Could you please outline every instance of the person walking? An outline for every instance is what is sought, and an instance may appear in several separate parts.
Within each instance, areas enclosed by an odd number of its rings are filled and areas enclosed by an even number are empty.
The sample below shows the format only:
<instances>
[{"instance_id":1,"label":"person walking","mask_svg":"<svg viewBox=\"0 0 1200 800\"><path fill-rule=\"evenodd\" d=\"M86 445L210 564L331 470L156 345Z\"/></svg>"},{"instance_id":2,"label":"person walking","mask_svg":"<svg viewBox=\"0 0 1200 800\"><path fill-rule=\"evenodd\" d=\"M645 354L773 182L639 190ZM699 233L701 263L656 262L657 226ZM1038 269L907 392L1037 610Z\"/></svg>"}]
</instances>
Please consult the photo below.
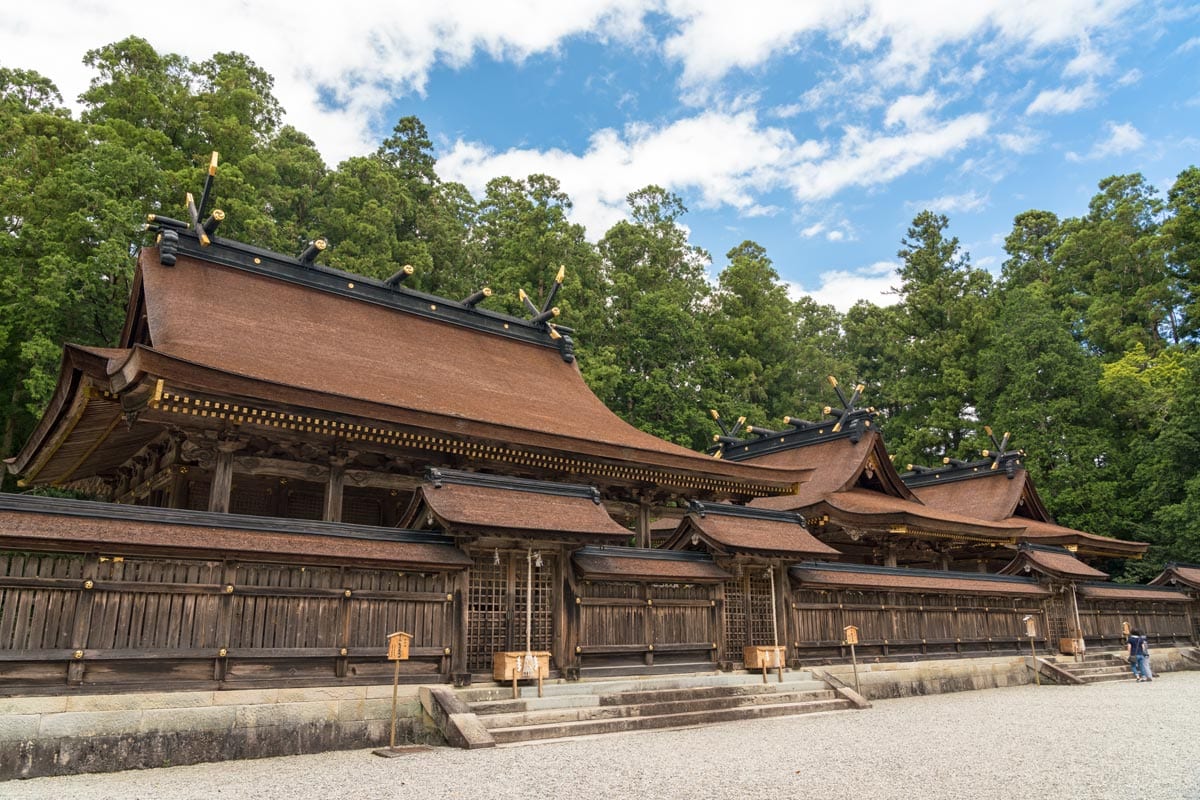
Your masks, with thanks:
<instances>
[{"instance_id":1,"label":"person walking","mask_svg":"<svg viewBox=\"0 0 1200 800\"><path fill-rule=\"evenodd\" d=\"M1146 682L1154 680L1151 673L1148 638L1137 629L1132 629L1127 642L1127 651L1131 668L1138 682Z\"/></svg>"}]
</instances>

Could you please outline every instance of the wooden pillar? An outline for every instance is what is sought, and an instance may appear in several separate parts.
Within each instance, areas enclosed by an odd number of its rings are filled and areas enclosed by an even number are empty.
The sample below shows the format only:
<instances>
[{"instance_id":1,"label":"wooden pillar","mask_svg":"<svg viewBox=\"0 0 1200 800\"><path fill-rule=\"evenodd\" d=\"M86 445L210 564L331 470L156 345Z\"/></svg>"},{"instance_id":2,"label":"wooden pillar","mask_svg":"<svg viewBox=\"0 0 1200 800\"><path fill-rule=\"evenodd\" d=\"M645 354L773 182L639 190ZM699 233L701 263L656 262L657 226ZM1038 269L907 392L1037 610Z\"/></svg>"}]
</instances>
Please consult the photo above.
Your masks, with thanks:
<instances>
[{"instance_id":1,"label":"wooden pillar","mask_svg":"<svg viewBox=\"0 0 1200 800\"><path fill-rule=\"evenodd\" d=\"M233 471L233 450L225 447L218 447L215 456L208 508L208 512L229 513Z\"/></svg>"},{"instance_id":2,"label":"wooden pillar","mask_svg":"<svg viewBox=\"0 0 1200 800\"><path fill-rule=\"evenodd\" d=\"M951 559L949 555L945 553L939 554L939 569L943 571L949 571L951 566Z\"/></svg>"},{"instance_id":3,"label":"wooden pillar","mask_svg":"<svg viewBox=\"0 0 1200 800\"><path fill-rule=\"evenodd\" d=\"M885 550L884 557L884 566L893 568L897 567L897 558L896 547L893 545L888 545Z\"/></svg>"},{"instance_id":4,"label":"wooden pillar","mask_svg":"<svg viewBox=\"0 0 1200 800\"><path fill-rule=\"evenodd\" d=\"M776 616L778 643L784 646L785 662L787 653L792 650L791 646L792 640L790 633L790 587L788 582L787 565L781 562L771 567L776 570L776 596L773 600L776 604Z\"/></svg>"},{"instance_id":5,"label":"wooden pillar","mask_svg":"<svg viewBox=\"0 0 1200 800\"><path fill-rule=\"evenodd\" d=\"M652 546L651 542L650 519L650 505L646 500L639 501L637 521L637 537L636 546L643 548L649 548Z\"/></svg>"},{"instance_id":6,"label":"wooden pillar","mask_svg":"<svg viewBox=\"0 0 1200 800\"><path fill-rule=\"evenodd\" d=\"M654 644L654 622L653 595L650 583L646 583L641 585L645 602L642 608L643 614L643 633L644 641L651 649ZM653 667L654 657L652 649L645 653L645 664Z\"/></svg>"},{"instance_id":7,"label":"wooden pillar","mask_svg":"<svg viewBox=\"0 0 1200 800\"><path fill-rule=\"evenodd\" d=\"M567 647L567 615L568 589L564 575L564 570L570 567L566 565L567 553L566 548L562 547L553 556L551 587L553 591L552 604L552 632L551 651L554 663L558 665L561 672L568 665L569 654Z\"/></svg>"},{"instance_id":8,"label":"wooden pillar","mask_svg":"<svg viewBox=\"0 0 1200 800\"><path fill-rule=\"evenodd\" d=\"M68 684L77 685L83 683L84 671L84 657L96 595L95 584L99 569L99 553L90 553L85 560L83 570L84 585L77 597L71 637L72 659L68 664L67 677Z\"/></svg>"},{"instance_id":9,"label":"wooden pillar","mask_svg":"<svg viewBox=\"0 0 1200 800\"><path fill-rule=\"evenodd\" d=\"M466 568L456 573L453 579L454 585L453 617L450 621L451 629L451 675L469 675L467 646L469 619L469 589L470 569Z\"/></svg>"},{"instance_id":10,"label":"wooden pillar","mask_svg":"<svg viewBox=\"0 0 1200 800\"><path fill-rule=\"evenodd\" d=\"M345 462L340 460L333 460L330 464L329 473L325 488L322 520L330 522L340 522L342 518L343 495L345 476Z\"/></svg>"},{"instance_id":11,"label":"wooden pillar","mask_svg":"<svg viewBox=\"0 0 1200 800\"><path fill-rule=\"evenodd\" d=\"M188 482L186 477L187 467L176 465L169 468L172 474L169 490L168 507L174 509L185 509L187 505Z\"/></svg>"},{"instance_id":12,"label":"wooden pillar","mask_svg":"<svg viewBox=\"0 0 1200 800\"><path fill-rule=\"evenodd\" d=\"M725 582L720 582L715 585L715 591L713 611L713 627L716 647L714 658L720 661L735 661L728 652L724 621L725 621L726 601Z\"/></svg>"}]
</instances>

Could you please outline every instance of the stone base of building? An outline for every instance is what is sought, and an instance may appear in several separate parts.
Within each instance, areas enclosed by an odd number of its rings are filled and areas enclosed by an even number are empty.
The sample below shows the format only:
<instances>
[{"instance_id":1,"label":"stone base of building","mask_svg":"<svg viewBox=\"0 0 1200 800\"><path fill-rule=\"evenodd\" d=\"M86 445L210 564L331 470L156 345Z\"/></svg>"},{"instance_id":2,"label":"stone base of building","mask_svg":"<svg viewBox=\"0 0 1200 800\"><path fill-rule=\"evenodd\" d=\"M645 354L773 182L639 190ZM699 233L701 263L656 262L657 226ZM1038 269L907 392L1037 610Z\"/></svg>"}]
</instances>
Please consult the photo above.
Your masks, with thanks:
<instances>
[{"instance_id":1,"label":"stone base of building","mask_svg":"<svg viewBox=\"0 0 1200 800\"><path fill-rule=\"evenodd\" d=\"M392 689L391 685L191 692L169 692L0 698L0 780L162 767L224 760L292 755L387 745L390 735ZM440 743L439 734L423 717L416 685L399 687L397 743Z\"/></svg>"}]
</instances>

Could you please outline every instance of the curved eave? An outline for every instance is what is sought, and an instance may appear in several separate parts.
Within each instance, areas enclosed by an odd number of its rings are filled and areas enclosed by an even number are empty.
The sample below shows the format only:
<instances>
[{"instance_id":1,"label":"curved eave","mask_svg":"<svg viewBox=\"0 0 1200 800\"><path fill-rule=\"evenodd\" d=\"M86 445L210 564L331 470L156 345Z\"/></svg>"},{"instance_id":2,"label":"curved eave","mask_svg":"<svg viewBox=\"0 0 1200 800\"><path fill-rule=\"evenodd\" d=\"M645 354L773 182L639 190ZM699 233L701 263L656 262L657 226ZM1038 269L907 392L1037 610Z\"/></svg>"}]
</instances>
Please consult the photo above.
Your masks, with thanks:
<instances>
[{"instance_id":1,"label":"curved eave","mask_svg":"<svg viewBox=\"0 0 1200 800\"><path fill-rule=\"evenodd\" d=\"M654 479L669 486L674 479L686 489L702 483L735 494L772 494L794 491L797 482L806 480L811 470L766 470L685 453L678 455L536 432L515 426L502 426L425 411L385 405L340 394L275 383L226 372L172 357L147 347L137 345L113 375L114 386L119 389L157 378L165 381L163 408L188 413L187 401L169 402L172 397L185 397L189 392L227 398L230 402L258 400L265 408L291 407L305 414L350 417L422 430L453 433L451 444L464 441L501 441L534 453L561 453L592 457L596 463L611 465L600 473L607 478ZM542 458L548 468L562 461L564 471L570 471L569 457ZM355 435L343 426L339 435Z\"/></svg>"}]
</instances>

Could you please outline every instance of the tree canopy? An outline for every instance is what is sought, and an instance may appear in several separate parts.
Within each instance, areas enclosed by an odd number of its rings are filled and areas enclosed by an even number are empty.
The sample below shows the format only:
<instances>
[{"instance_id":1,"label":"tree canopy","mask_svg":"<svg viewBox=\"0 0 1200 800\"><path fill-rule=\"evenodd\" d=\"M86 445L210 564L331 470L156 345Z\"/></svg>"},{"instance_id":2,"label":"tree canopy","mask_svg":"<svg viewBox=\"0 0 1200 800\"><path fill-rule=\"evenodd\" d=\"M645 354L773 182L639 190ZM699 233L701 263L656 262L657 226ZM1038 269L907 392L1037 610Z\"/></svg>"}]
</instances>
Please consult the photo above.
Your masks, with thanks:
<instances>
[{"instance_id":1,"label":"tree canopy","mask_svg":"<svg viewBox=\"0 0 1200 800\"><path fill-rule=\"evenodd\" d=\"M93 77L74 116L49 78L28 70L0 66L0 455L11 456L29 435L54 387L64 342L112 346L119 333L146 212L178 215L184 192L200 184L212 149L223 153L214 203L228 213L220 234L284 252L297 252L318 235L333 243L324 260L335 267L382 279L411 264L415 288L457 298L490 286L486 307L525 316L519 289L540 306L562 266L567 278L554 303L575 330L582 374L614 412L650 433L701 450L712 440L708 409L776 428L784 415L814 418L827 402L825 375L861 383L899 464L974 456L984 444L983 425L1011 431L1050 509L1064 525L1152 543L1146 563L1127 566L1128 577L1144 577L1169 560L1200 560L1200 168L1185 168L1164 196L1140 174L1103 176L1084 215L1067 219L1037 208L1017 214L1004 241L1007 257L997 277L973 266L946 216L921 210L899 243L899 279L892 306L859 303L843 315L806 297L792 297L765 247L748 240L726 253L721 269L689 236L682 198L652 185L629 194L626 217L592 243L571 216L572 200L553 175L496 176L479 197L439 177L432 139L420 119L403 116L375 151L327 166L308 135L286 124L269 75L241 53L217 53L198 63L131 37L84 54Z\"/></svg>"}]
</instances>

